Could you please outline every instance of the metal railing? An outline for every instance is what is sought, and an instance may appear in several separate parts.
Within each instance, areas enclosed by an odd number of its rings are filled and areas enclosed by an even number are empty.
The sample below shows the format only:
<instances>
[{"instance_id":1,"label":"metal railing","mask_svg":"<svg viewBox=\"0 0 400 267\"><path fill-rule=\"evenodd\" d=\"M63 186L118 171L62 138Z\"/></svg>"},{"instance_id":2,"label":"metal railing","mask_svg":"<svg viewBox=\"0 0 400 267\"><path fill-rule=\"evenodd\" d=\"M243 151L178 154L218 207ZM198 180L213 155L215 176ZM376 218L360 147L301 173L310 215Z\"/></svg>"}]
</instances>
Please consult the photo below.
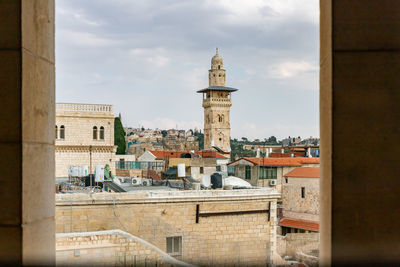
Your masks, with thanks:
<instances>
[{"instance_id":1,"label":"metal railing","mask_svg":"<svg viewBox=\"0 0 400 267\"><path fill-rule=\"evenodd\" d=\"M127 170L131 169L150 170L163 170L164 166L164 162L159 162L139 161L116 161L115 163L116 169L120 169Z\"/></svg>"}]
</instances>

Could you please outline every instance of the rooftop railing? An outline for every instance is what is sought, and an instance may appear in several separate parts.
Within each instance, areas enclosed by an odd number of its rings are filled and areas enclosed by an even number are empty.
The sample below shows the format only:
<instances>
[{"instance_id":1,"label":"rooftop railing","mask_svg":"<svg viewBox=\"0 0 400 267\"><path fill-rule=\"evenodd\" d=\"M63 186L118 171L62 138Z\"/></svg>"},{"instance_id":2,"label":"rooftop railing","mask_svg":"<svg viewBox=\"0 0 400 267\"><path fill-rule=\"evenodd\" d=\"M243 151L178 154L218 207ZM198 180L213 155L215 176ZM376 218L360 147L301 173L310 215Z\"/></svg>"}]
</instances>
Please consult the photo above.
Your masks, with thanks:
<instances>
[{"instance_id":1,"label":"rooftop railing","mask_svg":"<svg viewBox=\"0 0 400 267\"><path fill-rule=\"evenodd\" d=\"M98 104L86 104L66 103L56 103L56 111L81 111L96 112L100 112L104 113L105 112L109 113L113 113L113 107L112 105Z\"/></svg>"}]
</instances>

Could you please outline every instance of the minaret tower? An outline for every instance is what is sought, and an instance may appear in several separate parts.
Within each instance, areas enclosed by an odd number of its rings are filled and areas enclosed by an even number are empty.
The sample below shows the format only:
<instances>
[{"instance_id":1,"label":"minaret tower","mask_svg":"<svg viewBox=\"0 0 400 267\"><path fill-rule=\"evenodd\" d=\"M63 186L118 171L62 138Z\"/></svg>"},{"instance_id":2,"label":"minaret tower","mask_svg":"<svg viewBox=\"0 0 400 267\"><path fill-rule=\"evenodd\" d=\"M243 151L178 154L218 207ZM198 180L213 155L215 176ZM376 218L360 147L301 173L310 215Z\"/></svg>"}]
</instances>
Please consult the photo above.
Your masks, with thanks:
<instances>
[{"instance_id":1,"label":"minaret tower","mask_svg":"<svg viewBox=\"0 0 400 267\"><path fill-rule=\"evenodd\" d=\"M204 150L212 150L214 148L220 149L226 152L230 152L230 108L232 104L231 97L232 92L239 90L225 86L226 72L223 68L223 59L218 53L218 47L215 54L212 58L211 63L211 68L209 71L209 87L196 92L203 94L203 101L202 105L204 109Z\"/></svg>"}]
</instances>

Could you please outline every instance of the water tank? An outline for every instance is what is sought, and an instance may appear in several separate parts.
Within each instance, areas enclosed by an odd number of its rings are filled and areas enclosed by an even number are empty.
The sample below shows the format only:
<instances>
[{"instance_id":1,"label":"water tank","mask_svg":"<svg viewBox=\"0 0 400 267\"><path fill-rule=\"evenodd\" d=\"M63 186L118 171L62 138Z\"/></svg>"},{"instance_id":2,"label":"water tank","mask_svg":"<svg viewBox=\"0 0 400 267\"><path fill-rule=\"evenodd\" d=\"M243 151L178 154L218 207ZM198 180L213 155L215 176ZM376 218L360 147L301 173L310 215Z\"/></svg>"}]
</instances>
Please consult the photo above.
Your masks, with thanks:
<instances>
[{"instance_id":1,"label":"water tank","mask_svg":"<svg viewBox=\"0 0 400 267\"><path fill-rule=\"evenodd\" d=\"M70 176L74 177L78 177L79 175L79 167L77 166L72 166L72 175Z\"/></svg>"},{"instance_id":2,"label":"water tank","mask_svg":"<svg viewBox=\"0 0 400 267\"><path fill-rule=\"evenodd\" d=\"M68 167L68 174L69 178L71 176L74 176L72 175L73 173L73 166L71 165L69 166Z\"/></svg>"},{"instance_id":3,"label":"water tank","mask_svg":"<svg viewBox=\"0 0 400 267\"><path fill-rule=\"evenodd\" d=\"M223 186L222 175L218 173L215 173L211 175L211 180L212 188L214 189L218 188L222 188Z\"/></svg>"},{"instance_id":4,"label":"water tank","mask_svg":"<svg viewBox=\"0 0 400 267\"><path fill-rule=\"evenodd\" d=\"M82 166L78 166L78 175L79 177L83 177L84 175L83 167Z\"/></svg>"},{"instance_id":5,"label":"water tank","mask_svg":"<svg viewBox=\"0 0 400 267\"><path fill-rule=\"evenodd\" d=\"M96 165L95 181L98 182L103 182L104 180L104 166L102 165Z\"/></svg>"},{"instance_id":6,"label":"water tank","mask_svg":"<svg viewBox=\"0 0 400 267\"><path fill-rule=\"evenodd\" d=\"M183 163L179 163L177 167L178 167L178 177L185 177L186 175L185 168L185 164Z\"/></svg>"},{"instance_id":7,"label":"water tank","mask_svg":"<svg viewBox=\"0 0 400 267\"><path fill-rule=\"evenodd\" d=\"M202 178L201 184L206 187L207 187L207 188L211 186L211 179L210 175L204 174L203 173Z\"/></svg>"}]
</instances>

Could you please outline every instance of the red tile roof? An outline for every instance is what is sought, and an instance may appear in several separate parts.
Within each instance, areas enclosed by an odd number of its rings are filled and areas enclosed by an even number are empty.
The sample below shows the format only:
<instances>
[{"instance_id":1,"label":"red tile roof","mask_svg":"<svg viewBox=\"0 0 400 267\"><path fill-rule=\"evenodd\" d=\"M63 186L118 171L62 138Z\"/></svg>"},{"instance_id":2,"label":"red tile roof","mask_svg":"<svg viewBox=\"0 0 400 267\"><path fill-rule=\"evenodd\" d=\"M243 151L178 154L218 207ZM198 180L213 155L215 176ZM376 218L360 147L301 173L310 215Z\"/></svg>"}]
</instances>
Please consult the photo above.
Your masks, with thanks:
<instances>
[{"instance_id":1,"label":"red tile roof","mask_svg":"<svg viewBox=\"0 0 400 267\"><path fill-rule=\"evenodd\" d=\"M190 151L163 151L152 150L148 151L151 152L157 159L176 158L180 158L181 154L186 153L190 153ZM211 158L226 159L226 157L216 152L212 152L196 151L194 153L204 158Z\"/></svg>"},{"instance_id":2,"label":"red tile roof","mask_svg":"<svg viewBox=\"0 0 400 267\"><path fill-rule=\"evenodd\" d=\"M318 164L319 162L319 158L298 157L288 158L265 158L247 157L243 157L243 160L244 159L251 162L256 165L267 166L300 166L303 164Z\"/></svg>"},{"instance_id":3,"label":"red tile roof","mask_svg":"<svg viewBox=\"0 0 400 267\"><path fill-rule=\"evenodd\" d=\"M285 177L302 178L320 178L320 169L317 167L298 167L289 172L284 175Z\"/></svg>"},{"instance_id":4,"label":"red tile roof","mask_svg":"<svg viewBox=\"0 0 400 267\"><path fill-rule=\"evenodd\" d=\"M288 218L282 218L279 223L280 226L283 226L288 227L301 229L315 231L319 231L319 223L317 222L301 220Z\"/></svg>"}]
</instances>

